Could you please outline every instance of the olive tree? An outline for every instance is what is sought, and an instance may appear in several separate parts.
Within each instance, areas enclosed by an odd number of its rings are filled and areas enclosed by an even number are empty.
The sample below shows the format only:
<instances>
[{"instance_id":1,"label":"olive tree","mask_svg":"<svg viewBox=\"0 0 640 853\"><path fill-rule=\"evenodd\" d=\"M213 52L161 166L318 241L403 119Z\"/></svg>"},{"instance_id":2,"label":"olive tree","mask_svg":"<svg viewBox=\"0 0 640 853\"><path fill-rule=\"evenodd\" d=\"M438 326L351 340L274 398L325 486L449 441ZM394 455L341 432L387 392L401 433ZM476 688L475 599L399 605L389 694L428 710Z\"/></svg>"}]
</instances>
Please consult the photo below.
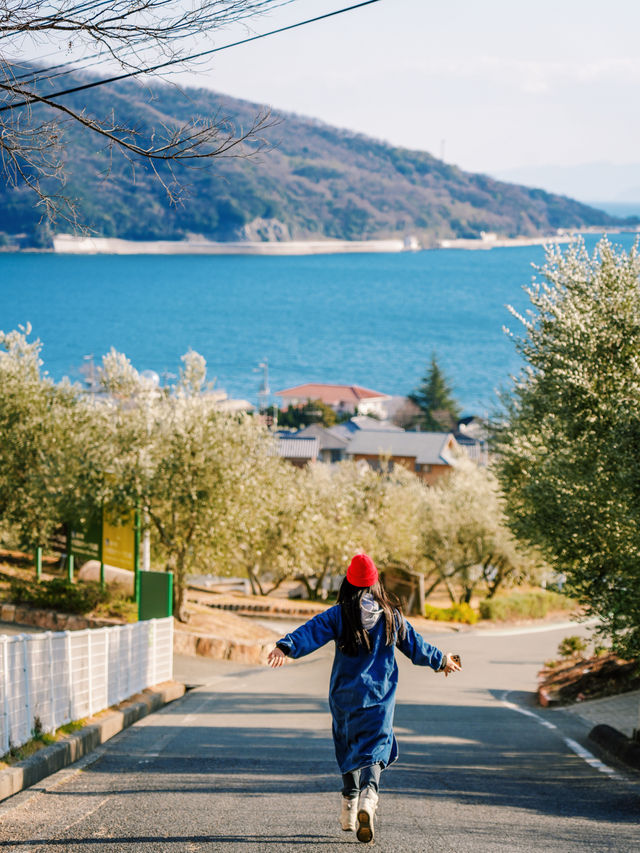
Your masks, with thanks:
<instances>
[{"instance_id":1,"label":"olive tree","mask_svg":"<svg viewBox=\"0 0 640 853\"><path fill-rule=\"evenodd\" d=\"M376 508L379 500L379 476L367 467L351 462L342 462L332 466L317 464L308 468L304 473L304 500L298 528L298 570L295 576L305 585L309 598L316 598L320 595L326 580L335 575L343 574L353 554L360 550L371 551L375 533Z\"/></svg>"},{"instance_id":2,"label":"olive tree","mask_svg":"<svg viewBox=\"0 0 640 853\"><path fill-rule=\"evenodd\" d=\"M104 482L101 463L104 453L105 423L98 408L82 394L81 389L66 382L57 384L41 372L41 342L29 340L30 327L5 333L0 332L0 518L16 531L22 546L30 550L45 545L54 529L62 522L75 526L82 525L100 504Z\"/></svg>"},{"instance_id":3,"label":"olive tree","mask_svg":"<svg viewBox=\"0 0 640 853\"><path fill-rule=\"evenodd\" d=\"M108 404L114 409L111 466L114 488L111 498L114 507L135 503L146 512L160 551L175 579L175 605L178 618L186 619L185 598L188 576L214 564L236 538L242 515L250 516L260 496L264 500L269 472L273 464L272 439L264 427L247 415L233 415L220 411L205 384L206 364L200 355L191 351L185 356L179 382L171 392L156 388L137 373L123 355L112 352L104 359L100 374L104 386L110 393Z\"/></svg>"},{"instance_id":4,"label":"olive tree","mask_svg":"<svg viewBox=\"0 0 640 853\"><path fill-rule=\"evenodd\" d=\"M640 461L640 260L636 247L627 253L603 239L590 256L580 240L564 250L549 248L545 263L527 291L532 306L524 317L512 312L521 323L521 334L512 336L525 365L504 400L503 418L496 428L497 472L508 497L507 509L513 531L541 547L553 566L566 574L570 591L600 623L601 631L610 638L616 650L631 657L640 657Z\"/></svg>"},{"instance_id":5,"label":"olive tree","mask_svg":"<svg viewBox=\"0 0 640 853\"><path fill-rule=\"evenodd\" d=\"M421 519L423 554L436 572L431 590L440 582L444 584L452 601L469 602L479 585L485 586L490 596L494 595L501 586L521 582L535 570L536 560L526 548L518 542L508 528L500 486L492 472L468 460L458 459L453 471L425 492Z\"/></svg>"}]
</instances>

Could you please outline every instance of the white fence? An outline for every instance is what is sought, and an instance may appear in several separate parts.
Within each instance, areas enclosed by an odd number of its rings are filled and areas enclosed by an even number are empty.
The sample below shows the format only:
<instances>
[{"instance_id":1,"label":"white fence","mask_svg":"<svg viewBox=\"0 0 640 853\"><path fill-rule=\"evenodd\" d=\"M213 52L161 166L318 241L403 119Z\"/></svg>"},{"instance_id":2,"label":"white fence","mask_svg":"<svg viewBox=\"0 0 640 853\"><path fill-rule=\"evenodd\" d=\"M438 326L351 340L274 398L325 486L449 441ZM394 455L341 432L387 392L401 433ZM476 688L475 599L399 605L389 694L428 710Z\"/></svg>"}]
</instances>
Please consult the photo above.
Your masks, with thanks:
<instances>
[{"instance_id":1,"label":"white fence","mask_svg":"<svg viewBox=\"0 0 640 853\"><path fill-rule=\"evenodd\" d=\"M13 747L21 746L32 737L34 729L51 732L68 722L86 717L121 701L145 688L172 678L173 662L173 618L163 618L144 621L126 625L67 632L0 636L0 756Z\"/></svg>"}]
</instances>

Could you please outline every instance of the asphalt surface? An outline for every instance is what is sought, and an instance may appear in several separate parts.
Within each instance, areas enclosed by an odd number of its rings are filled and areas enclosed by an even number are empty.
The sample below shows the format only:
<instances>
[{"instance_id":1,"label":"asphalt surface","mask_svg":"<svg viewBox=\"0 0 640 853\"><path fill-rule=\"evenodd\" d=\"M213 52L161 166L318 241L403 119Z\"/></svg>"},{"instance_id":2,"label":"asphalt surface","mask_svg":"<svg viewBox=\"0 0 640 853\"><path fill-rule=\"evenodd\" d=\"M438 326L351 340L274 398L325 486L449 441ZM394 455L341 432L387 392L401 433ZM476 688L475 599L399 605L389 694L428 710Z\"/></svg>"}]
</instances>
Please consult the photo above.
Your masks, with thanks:
<instances>
[{"instance_id":1,"label":"asphalt surface","mask_svg":"<svg viewBox=\"0 0 640 853\"><path fill-rule=\"evenodd\" d=\"M217 851L342 851L360 842L339 828L339 779L333 753L326 695L332 654L329 648L278 670L199 661L190 674L205 684L111 740L90 757L0 805L0 850L78 853ZM576 629L540 633L491 635L485 633L433 636L433 642L462 655L463 673L447 678L413 666L399 654L400 674L396 726L401 760L383 773L374 847L387 853L529 851L637 853L640 849L640 777L588 763L569 746L593 748L586 739L588 725L568 713L534 708L530 692L540 663L554 653L560 639Z\"/></svg>"}]
</instances>

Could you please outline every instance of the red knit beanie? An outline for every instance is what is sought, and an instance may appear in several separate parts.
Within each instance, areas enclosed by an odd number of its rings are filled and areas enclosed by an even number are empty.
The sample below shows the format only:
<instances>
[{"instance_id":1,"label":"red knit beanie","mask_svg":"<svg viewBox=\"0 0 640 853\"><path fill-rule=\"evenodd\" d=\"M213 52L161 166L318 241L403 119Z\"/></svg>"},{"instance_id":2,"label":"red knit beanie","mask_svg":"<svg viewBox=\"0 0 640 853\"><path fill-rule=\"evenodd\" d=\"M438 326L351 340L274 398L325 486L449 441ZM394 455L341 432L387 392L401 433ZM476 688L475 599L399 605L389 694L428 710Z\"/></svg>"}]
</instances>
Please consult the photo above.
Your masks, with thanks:
<instances>
[{"instance_id":1,"label":"red knit beanie","mask_svg":"<svg viewBox=\"0 0 640 853\"><path fill-rule=\"evenodd\" d=\"M370 587L378 581L378 571L372 559L364 553L354 555L348 568L346 576L347 581L354 586L359 587Z\"/></svg>"}]
</instances>

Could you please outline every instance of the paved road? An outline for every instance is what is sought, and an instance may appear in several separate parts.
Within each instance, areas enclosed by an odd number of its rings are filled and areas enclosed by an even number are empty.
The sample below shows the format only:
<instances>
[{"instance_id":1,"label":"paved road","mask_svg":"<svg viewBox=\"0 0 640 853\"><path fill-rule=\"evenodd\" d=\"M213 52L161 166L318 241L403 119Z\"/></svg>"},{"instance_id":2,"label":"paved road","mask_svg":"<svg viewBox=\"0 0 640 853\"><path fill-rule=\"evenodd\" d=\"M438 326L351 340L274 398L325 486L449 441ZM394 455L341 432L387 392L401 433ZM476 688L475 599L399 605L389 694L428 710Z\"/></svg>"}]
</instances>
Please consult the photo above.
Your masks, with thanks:
<instances>
[{"instance_id":1,"label":"paved road","mask_svg":"<svg viewBox=\"0 0 640 853\"><path fill-rule=\"evenodd\" d=\"M0 806L0 849L76 853L173 853L225 851L343 851L358 841L338 828L338 778L332 750L326 692L332 655L328 649L276 671L218 666L207 676L211 682L111 740L79 770L70 768ZM396 724L401 760L384 774L375 849L389 853L432 851L487 853L615 851L621 853L640 851L640 781L620 774L613 777L588 764L566 745L567 735L579 750L588 727L570 714L524 707L538 716L528 716L504 704L503 693L510 691L507 701L526 703L540 662L554 652L560 638L575 629L524 635L446 634L446 650L461 652L465 672L447 680L400 658L401 671Z\"/></svg>"}]
</instances>

